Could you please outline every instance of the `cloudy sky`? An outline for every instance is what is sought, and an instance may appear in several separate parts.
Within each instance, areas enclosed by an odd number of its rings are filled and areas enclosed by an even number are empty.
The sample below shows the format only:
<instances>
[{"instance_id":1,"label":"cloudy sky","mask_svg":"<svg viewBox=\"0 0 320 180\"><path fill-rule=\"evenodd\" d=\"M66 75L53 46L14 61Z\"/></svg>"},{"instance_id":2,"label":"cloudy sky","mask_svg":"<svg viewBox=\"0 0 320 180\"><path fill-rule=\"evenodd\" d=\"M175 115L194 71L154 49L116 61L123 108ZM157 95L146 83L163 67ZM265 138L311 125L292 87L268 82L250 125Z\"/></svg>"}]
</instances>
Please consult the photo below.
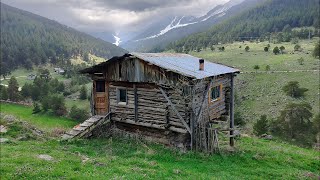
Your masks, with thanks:
<instances>
[{"instance_id":1,"label":"cloudy sky","mask_svg":"<svg viewBox=\"0 0 320 180\"><path fill-rule=\"evenodd\" d=\"M147 26L159 17L178 15L188 15L199 16L203 15L217 5L225 3L230 0L2 0L2 2L15 7L32 12L39 15L55 20L61 23L82 31L89 33L108 32L118 33L135 32L139 31Z\"/></svg>"}]
</instances>

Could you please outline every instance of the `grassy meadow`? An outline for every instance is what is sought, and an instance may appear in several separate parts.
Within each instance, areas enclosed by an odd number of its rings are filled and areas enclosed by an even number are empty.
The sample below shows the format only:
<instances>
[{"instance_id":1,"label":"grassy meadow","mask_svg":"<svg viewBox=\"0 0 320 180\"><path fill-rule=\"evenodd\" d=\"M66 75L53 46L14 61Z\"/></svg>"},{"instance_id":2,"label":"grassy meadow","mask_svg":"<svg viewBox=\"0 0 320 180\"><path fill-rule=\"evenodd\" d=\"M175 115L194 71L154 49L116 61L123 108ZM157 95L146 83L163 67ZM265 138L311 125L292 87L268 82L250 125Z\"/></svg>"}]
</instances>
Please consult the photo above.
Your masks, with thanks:
<instances>
[{"instance_id":1,"label":"grassy meadow","mask_svg":"<svg viewBox=\"0 0 320 180\"><path fill-rule=\"evenodd\" d=\"M63 142L47 133L45 137L40 138L28 131L25 126L18 123L20 121L24 121L37 128L49 132L51 127L57 126L50 122L54 120L65 127L71 128L74 124L66 119L61 119L41 114L35 116L30 114L31 108L15 105L2 104L3 113L12 113L18 118L16 123L8 123L2 113L0 125L5 125L9 130L0 137L9 139L9 141L1 144L1 160L0 173L1 179L124 179L259 179L263 178L270 179L315 179L319 176L320 158L317 151L279 142L247 137L243 137L236 140L236 147L233 153L223 149L220 154L208 155L192 152L185 153L157 144L127 139L121 139L116 137L105 139L78 140L70 142ZM51 156L53 160L45 160L37 157L44 154ZM20 139L29 133L28 139Z\"/></svg>"},{"instance_id":2,"label":"grassy meadow","mask_svg":"<svg viewBox=\"0 0 320 180\"><path fill-rule=\"evenodd\" d=\"M311 56L315 44L320 38L315 38L311 40L301 40L298 44L303 48L301 52L294 51L294 46L291 42L278 44L270 44L269 52L264 52L264 48L270 43L267 42L236 42L232 44L218 45L214 52L209 49L198 52L191 52L192 55L203 58L210 61L225 64L239 69L242 73L236 76L236 110L238 110L248 123L249 133L253 123L263 114L267 115L269 119L277 117L286 104L293 102L306 102L310 103L313 109L313 113L319 113L320 85L320 73L319 75L320 60ZM298 81L301 87L308 89L305 98L296 99L286 96L281 88L290 81ZM284 54L275 55L272 51L275 46L285 46ZM225 46L225 51L221 52L216 49L221 46ZM304 60L303 65L299 64L298 59L302 57ZM244 51L246 46L251 47L248 52ZM257 65L261 68L256 71L253 66ZM268 64L270 67L270 71L266 71L265 68Z\"/></svg>"}]
</instances>

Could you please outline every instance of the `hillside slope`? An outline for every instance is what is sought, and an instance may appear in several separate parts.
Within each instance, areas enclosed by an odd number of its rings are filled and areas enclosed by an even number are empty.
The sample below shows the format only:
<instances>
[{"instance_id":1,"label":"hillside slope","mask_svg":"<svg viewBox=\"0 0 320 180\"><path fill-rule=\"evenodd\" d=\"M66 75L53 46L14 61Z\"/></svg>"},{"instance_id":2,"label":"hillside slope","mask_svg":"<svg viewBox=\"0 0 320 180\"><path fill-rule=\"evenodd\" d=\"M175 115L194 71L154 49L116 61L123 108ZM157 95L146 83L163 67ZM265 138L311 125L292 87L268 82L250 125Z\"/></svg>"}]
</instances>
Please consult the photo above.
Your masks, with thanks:
<instances>
[{"instance_id":1,"label":"hillside slope","mask_svg":"<svg viewBox=\"0 0 320 180\"><path fill-rule=\"evenodd\" d=\"M104 139L99 139L95 138L87 140L80 140L69 142L61 142L53 137L58 135L56 130L49 133L34 133L30 127L34 126L39 130L44 130L30 121L21 124L21 120L14 117L2 114L0 117L0 124L8 128L8 132L2 135L2 138L8 138L7 142L1 144L1 162L0 171L2 179L59 179L63 178L78 179L189 179L304 179L319 177L319 153L315 150L302 148L273 140L272 141L248 137L237 139L235 152L224 151L220 154L208 155L192 152L188 152L184 153L170 149L158 144L148 143L140 140L115 137ZM50 157L46 160L40 158L40 155ZM14 105L18 108L22 106Z\"/></svg>"},{"instance_id":2,"label":"hillside slope","mask_svg":"<svg viewBox=\"0 0 320 180\"><path fill-rule=\"evenodd\" d=\"M198 48L209 47L215 44L229 42L236 40L249 40L252 36L253 38L260 37L269 39L271 33L276 33L285 29L285 27L288 29L296 27L313 26L319 29L319 0L306 0L302 1L298 0L269 0L248 11L244 12L240 15L229 19L213 27L209 30L205 32L192 35L171 44L168 48L180 52L186 49L193 50Z\"/></svg>"},{"instance_id":3,"label":"hillside slope","mask_svg":"<svg viewBox=\"0 0 320 180\"><path fill-rule=\"evenodd\" d=\"M107 58L117 55L121 55L127 51L112 44L75 30L71 28L40 16L12 7L5 4L1 3L1 63L2 73L4 73L20 66L29 67L34 64L36 65L49 62L56 63L59 61L63 61L77 55L83 55L90 53L100 57Z\"/></svg>"},{"instance_id":4,"label":"hillside slope","mask_svg":"<svg viewBox=\"0 0 320 180\"><path fill-rule=\"evenodd\" d=\"M234 16L255 6L264 0L233 0L221 5L215 7L206 14L200 17L188 16L179 16L159 18L153 25L136 37L130 41L122 45L123 47L132 51L139 51L150 52L160 51L166 47L169 43L187 36L198 32L202 32L207 30L214 25L224 20Z\"/></svg>"}]
</instances>

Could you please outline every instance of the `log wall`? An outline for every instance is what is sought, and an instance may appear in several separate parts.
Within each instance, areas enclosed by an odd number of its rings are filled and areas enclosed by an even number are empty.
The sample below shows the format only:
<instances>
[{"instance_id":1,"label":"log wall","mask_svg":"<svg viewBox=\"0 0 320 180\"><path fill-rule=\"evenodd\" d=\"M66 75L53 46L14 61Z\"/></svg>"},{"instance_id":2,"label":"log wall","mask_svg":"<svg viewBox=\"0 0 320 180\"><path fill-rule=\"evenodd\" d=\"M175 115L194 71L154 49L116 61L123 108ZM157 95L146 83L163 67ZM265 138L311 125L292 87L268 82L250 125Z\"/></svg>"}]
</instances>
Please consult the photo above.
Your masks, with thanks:
<instances>
[{"instance_id":1,"label":"log wall","mask_svg":"<svg viewBox=\"0 0 320 180\"><path fill-rule=\"evenodd\" d=\"M148 127L160 129L164 130L168 130L181 133L188 133L185 127L177 115L168 104L165 98L157 85L150 84L126 83L114 83L110 83L109 90L110 110L112 114L111 120L130 124L135 125ZM172 89L166 89L166 93L180 114L188 124L190 120L189 113L185 99L181 91L176 90ZM117 101L117 88L127 88L127 105L117 103ZM137 104L135 107L135 96L134 87L136 87L137 100ZM137 118L135 118L135 108L137 108Z\"/></svg>"}]
</instances>

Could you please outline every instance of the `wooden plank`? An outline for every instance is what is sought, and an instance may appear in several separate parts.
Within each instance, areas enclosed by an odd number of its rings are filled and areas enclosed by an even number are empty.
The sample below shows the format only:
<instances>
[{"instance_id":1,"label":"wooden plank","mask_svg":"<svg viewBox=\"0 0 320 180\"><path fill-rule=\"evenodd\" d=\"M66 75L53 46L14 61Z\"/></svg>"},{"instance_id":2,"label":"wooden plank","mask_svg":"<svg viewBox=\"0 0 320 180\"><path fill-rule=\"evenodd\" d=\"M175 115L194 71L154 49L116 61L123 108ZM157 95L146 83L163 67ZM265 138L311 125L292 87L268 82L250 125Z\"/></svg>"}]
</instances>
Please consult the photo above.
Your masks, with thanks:
<instances>
[{"instance_id":1,"label":"wooden plank","mask_svg":"<svg viewBox=\"0 0 320 180\"><path fill-rule=\"evenodd\" d=\"M191 132L190 128L186 122L181 116L180 114L175 107L175 105L174 105L166 94L164 90L160 87L159 88L160 90L163 95L168 102L168 103L174 111L184 125L190 134L191 134Z\"/></svg>"},{"instance_id":2,"label":"wooden plank","mask_svg":"<svg viewBox=\"0 0 320 180\"><path fill-rule=\"evenodd\" d=\"M137 88L135 84L133 85L134 89L134 107L135 121L139 120L138 119L138 101Z\"/></svg>"},{"instance_id":3,"label":"wooden plank","mask_svg":"<svg viewBox=\"0 0 320 180\"><path fill-rule=\"evenodd\" d=\"M208 93L212 85L213 81L214 78L212 78L209 85L208 86L205 92L205 95L199 110L197 118L196 123L198 123L201 117L203 110L203 105L204 107L206 100L207 102L208 97Z\"/></svg>"}]
</instances>

